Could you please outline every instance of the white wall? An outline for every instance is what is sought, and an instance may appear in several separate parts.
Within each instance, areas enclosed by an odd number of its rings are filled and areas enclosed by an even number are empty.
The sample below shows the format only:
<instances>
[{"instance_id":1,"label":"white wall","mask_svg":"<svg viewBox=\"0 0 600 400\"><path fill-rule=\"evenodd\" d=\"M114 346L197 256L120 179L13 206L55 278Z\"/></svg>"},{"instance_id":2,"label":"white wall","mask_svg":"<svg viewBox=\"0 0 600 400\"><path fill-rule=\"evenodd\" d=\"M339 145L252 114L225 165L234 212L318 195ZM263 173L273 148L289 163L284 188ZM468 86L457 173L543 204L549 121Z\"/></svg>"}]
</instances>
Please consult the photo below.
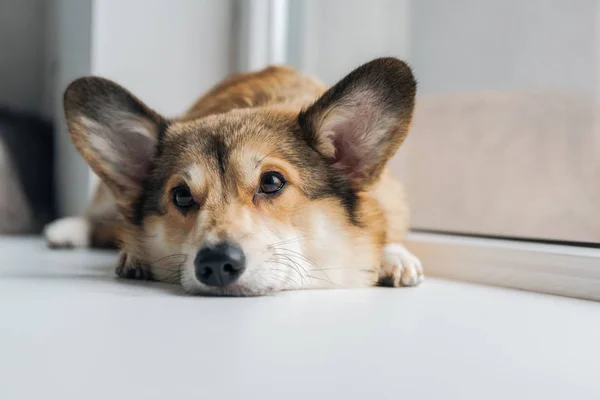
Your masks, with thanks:
<instances>
[{"instance_id":1,"label":"white wall","mask_svg":"<svg viewBox=\"0 0 600 400\"><path fill-rule=\"evenodd\" d=\"M595 0L561 1L537 0L452 0L411 0L410 18L412 22L410 33L411 52L409 58L419 77L421 94L436 92L465 91L488 89L562 89L594 95L598 86L598 52L597 23L599 2Z\"/></svg>"},{"instance_id":2,"label":"white wall","mask_svg":"<svg viewBox=\"0 0 600 400\"><path fill-rule=\"evenodd\" d=\"M290 26L289 55L290 63L304 71L317 76L329 85L334 83L357 66L376 57L387 56L406 58L409 52L409 11L410 0L336 0L290 0L291 6L289 22Z\"/></svg>"},{"instance_id":3,"label":"white wall","mask_svg":"<svg viewBox=\"0 0 600 400\"><path fill-rule=\"evenodd\" d=\"M45 13L46 0L0 0L0 106L9 106L14 109L31 112L48 114L49 109L44 99L44 75Z\"/></svg>"},{"instance_id":4,"label":"white wall","mask_svg":"<svg viewBox=\"0 0 600 400\"><path fill-rule=\"evenodd\" d=\"M93 11L93 44L92 73L110 78L125 86L150 106L160 112L170 115L181 113L204 91L232 72L235 63L230 54L234 44L232 2L228 0L176 0L172 1L156 0L95 0Z\"/></svg>"},{"instance_id":5,"label":"white wall","mask_svg":"<svg viewBox=\"0 0 600 400\"><path fill-rule=\"evenodd\" d=\"M595 94L599 86L598 62L600 3L596 0L560 1L538 0L375 0L367 2L360 0L290 0L290 62L307 72L315 74L328 83L333 83L350 69L371 58L389 55L405 58L410 62L418 77L420 94L488 89L566 89L586 94Z\"/></svg>"}]
</instances>

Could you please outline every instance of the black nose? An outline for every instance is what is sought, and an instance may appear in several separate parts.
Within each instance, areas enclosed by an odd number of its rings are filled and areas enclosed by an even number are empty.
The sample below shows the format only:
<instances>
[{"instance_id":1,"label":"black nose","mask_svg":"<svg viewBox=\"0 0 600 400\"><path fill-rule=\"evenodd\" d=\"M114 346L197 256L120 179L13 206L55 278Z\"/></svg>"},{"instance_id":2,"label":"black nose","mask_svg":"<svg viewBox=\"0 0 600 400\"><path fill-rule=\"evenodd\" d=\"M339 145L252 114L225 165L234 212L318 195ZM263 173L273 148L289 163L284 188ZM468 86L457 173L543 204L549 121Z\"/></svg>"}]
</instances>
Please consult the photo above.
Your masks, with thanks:
<instances>
[{"instance_id":1,"label":"black nose","mask_svg":"<svg viewBox=\"0 0 600 400\"><path fill-rule=\"evenodd\" d=\"M219 244L215 246L205 247L199 250L194 261L196 278L201 282L209 286L222 287L238 279L245 269L245 256L242 250L239 246L230 244Z\"/></svg>"}]
</instances>

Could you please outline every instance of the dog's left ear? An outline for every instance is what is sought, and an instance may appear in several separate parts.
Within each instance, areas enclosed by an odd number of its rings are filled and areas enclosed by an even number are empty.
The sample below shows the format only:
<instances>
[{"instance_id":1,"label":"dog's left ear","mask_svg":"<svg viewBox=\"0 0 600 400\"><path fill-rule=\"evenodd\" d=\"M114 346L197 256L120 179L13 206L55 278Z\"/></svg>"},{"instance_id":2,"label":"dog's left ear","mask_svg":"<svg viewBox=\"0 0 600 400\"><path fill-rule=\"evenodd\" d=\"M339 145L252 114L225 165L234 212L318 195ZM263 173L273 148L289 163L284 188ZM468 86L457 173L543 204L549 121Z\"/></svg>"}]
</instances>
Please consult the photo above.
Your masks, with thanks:
<instances>
[{"instance_id":1,"label":"dog's left ear","mask_svg":"<svg viewBox=\"0 0 600 400\"><path fill-rule=\"evenodd\" d=\"M76 80L67 87L64 97L65 114L72 142L94 171L110 189L124 216L128 214L130 207L141 193L143 184L152 164L160 137L160 133L166 129L167 121L140 101L124 88L112 81L97 77L84 77Z\"/></svg>"},{"instance_id":2,"label":"dog's left ear","mask_svg":"<svg viewBox=\"0 0 600 400\"><path fill-rule=\"evenodd\" d=\"M378 179L386 163L394 154L408 133L415 103L416 83L411 70L404 62L394 58L380 58L367 63L354 70L329 90L308 109L300 113L298 120L302 135L309 145L327 159L330 164L341 171L356 189L364 189Z\"/></svg>"}]
</instances>

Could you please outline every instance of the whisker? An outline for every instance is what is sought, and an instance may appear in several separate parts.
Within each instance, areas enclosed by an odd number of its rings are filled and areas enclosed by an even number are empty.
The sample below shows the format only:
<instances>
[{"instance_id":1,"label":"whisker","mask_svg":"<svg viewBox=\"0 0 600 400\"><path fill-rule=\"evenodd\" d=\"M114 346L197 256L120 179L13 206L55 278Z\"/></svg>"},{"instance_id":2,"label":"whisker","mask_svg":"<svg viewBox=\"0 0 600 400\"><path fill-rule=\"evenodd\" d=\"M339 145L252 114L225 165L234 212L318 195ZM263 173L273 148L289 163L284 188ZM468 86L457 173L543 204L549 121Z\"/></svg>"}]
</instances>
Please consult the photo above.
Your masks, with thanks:
<instances>
[{"instance_id":1,"label":"whisker","mask_svg":"<svg viewBox=\"0 0 600 400\"><path fill-rule=\"evenodd\" d=\"M307 262L313 266L317 268L319 268L319 266L314 261L300 253L296 251L290 249L284 248L276 248L275 251L286 251L291 253L295 256Z\"/></svg>"},{"instance_id":2,"label":"whisker","mask_svg":"<svg viewBox=\"0 0 600 400\"><path fill-rule=\"evenodd\" d=\"M301 287L304 283L304 276L298 268L292 264L288 264L279 260L268 260L265 262L269 262L284 266L289 268L295 272L297 276L299 276L301 280Z\"/></svg>"},{"instance_id":3,"label":"whisker","mask_svg":"<svg viewBox=\"0 0 600 400\"><path fill-rule=\"evenodd\" d=\"M305 269L304 266L299 263L291 258L286 256L281 256L281 255L278 257L282 257L286 260L290 262L295 266L298 271L302 270L303 274L301 275L307 275L306 267Z\"/></svg>"},{"instance_id":4,"label":"whisker","mask_svg":"<svg viewBox=\"0 0 600 400\"><path fill-rule=\"evenodd\" d=\"M276 279L280 282L286 285L297 287L301 287L301 283L300 283L296 280L296 276L298 276L298 273L290 275L286 275L282 277L275 275L274 275L270 278ZM271 271L276 272L284 273L288 270L275 269L271 269Z\"/></svg>"},{"instance_id":5,"label":"whisker","mask_svg":"<svg viewBox=\"0 0 600 400\"><path fill-rule=\"evenodd\" d=\"M290 283L289 279L285 278L277 277L278 276L273 276L272 275L271 280L274 280L275 282L283 284L285 286L291 286ZM269 286L265 284L265 288L269 288Z\"/></svg>"},{"instance_id":6,"label":"whisker","mask_svg":"<svg viewBox=\"0 0 600 400\"><path fill-rule=\"evenodd\" d=\"M329 279L322 278L314 276L311 275L306 272L305 274L300 274L299 270L296 268L294 268L295 271L301 275L303 283L305 277L326 282L332 285L342 288L343 286L336 283L335 283ZM282 263L281 261L275 261L275 263L291 267L289 264ZM295 265L299 265L297 263L293 262Z\"/></svg>"},{"instance_id":7,"label":"whisker","mask_svg":"<svg viewBox=\"0 0 600 400\"><path fill-rule=\"evenodd\" d=\"M290 282L294 287L302 287L304 284L304 275L296 268L291 267L294 273L290 275L285 276L286 280ZM289 265L281 263L282 262L278 262L276 263L285 266L290 267ZM300 278L300 280L297 279Z\"/></svg>"},{"instance_id":8,"label":"whisker","mask_svg":"<svg viewBox=\"0 0 600 400\"><path fill-rule=\"evenodd\" d=\"M283 258L284 260L288 261L293 264L296 270L300 273L300 269L302 269L305 273L306 271L306 269L298 263L287 256L279 254L275 254L275 255L279 261Z\"/></svg>"},{"instance_id":9,"label":"whisker","mask_svg":"<svg viewBox=\"0 0 600 400\"><path fill-rule=\"evenodd\" d=\"M296 255L286 255L280 254L280 256L284 256L285 257L289 260L293 262L295 262L293 259L294 256L299 258L307 262L308 262L319 271L323 272L325 276L326 280L333 284L333 282L326 272L319 266L313 261L294 251L291 251ZM307 276L310 276L307 270L302 265L301 267ZM313 272L315 271L314 269Z\"/></svg>"},{"instance_id":10,"label":"whisker","mask_svg":"<svg viewBox=\"0 0 600 400\"><path fill-rule=\"evenodd\" d=\"M297 274L302 275L299 269L292 263L293 264L289 264L280 260L274 260L270 261L268 260L265 262L270 262L275 263L280 265L285 266L295 271Z\"/></svg>"},{"instance_id":11,"label":"whisker","mask_svg":"<svg viewBox=\"0 0 600 400\"><path fill-rule=\"evenodd\" d=\"M187 259L187 255L183 254L172 254L170 255L169 255L162 257L150 262L152 264L160 262L164 260L168 260L174 258L182 258Z\"/></svg>"},{"instance_id":12,"label":"whisker","mask_svg":"<svg viewBox=\"0 0 600 400\"><path fill-rule=\"evenodd\" d=\"M174 268L168 269L164 269L161 271L165 271L168 273L164 276L172 276L179 275L181 274L180 267L181 266L177 266Z\"/></svg>"},{"instance_id":13,"label":"whisker","mask_svg":"<svg viewBox=\"0 0 600 400\"><path fill-rule=\"evenodd\" d=\"M169 262L164 262L160 264L152 264L151 266L154 268L162 270L169 270L173 268L174 267L185 264L185 262L179 261L171 261Z\"/></svg>"},{"instance_id":14,"label":"whisker","mask_svg":"<svg viewBox=\"0 0 600 400\"><path fill-rule=\"evenodd\" d=\"M187 255L175 253L177 254L171 254L157 259L148 263L152 270L160 273L161 277L157 281L168 283L176 283L181 282L182 274L181 270L187 259Z\"/></svg>"},{"instance_id":15,"label":"whisker","mask_svg":"<svg viewBox=\"0 0 600 400\"><path fill-rule=\"evenodd\" d=\"M297 236L297 237L290 239L284 240L277 242L274 243L268 246L269 249L271 249L277 246L279 246L295 242L301 240L302 240L302 238L301 236Z\"/></svg>"},{"instance_id":16,"label":"whisker","mask_svg":"<svg viewBox=\"0 0 600 400\"><path fill-rule=\"evenodd\" d=\"M326 270L320 267L316 262L304 255L300 253L290 249L282 248L284 249L279 249L276 251L284 250L290 252L300 258L304 260L310 264L316 269L311 271L321 271L330 282L333 283L331 279L327 273L325 272Z\"/></svg>"}]
</instances>

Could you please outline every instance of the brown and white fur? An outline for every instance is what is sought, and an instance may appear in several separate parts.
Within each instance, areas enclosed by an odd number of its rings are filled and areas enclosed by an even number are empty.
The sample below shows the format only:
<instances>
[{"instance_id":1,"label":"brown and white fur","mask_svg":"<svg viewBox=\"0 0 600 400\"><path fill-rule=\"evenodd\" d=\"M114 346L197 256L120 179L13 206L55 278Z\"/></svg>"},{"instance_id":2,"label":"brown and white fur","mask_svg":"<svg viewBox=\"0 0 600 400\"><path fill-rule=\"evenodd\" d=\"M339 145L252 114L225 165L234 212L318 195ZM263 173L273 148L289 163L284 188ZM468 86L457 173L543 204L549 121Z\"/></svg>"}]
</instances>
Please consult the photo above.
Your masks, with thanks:
<instances>
[{"instance_id":1,"label":"brown and white fur","mask_svg":"<svg viewBox=\"0 0 600 400\"><path fill-rule=\"evenodd\" d=\"M237 75L218 84L178 118L168 119L159 115L118 84L98 77L79 78L67 88L64 99L65 113L73 143L102 181L84 217L58 220L46 228L45 235L50 246L82 246L119 244L121 252L116 271L120 277L178 282L191 294L259 295L282 290L312 288L363 287L371 285L414 286L424 277L420 261L401 245L408 227L408 210L401 185L384 168L409 132L417 87L409 66L394 58L380 58L360 66L329 90L316 80L287 67L270 67L261 71ZM198 274L205 255L226 247L241 250L244 268L229 284L210 285Z\"/></svg>"}]
</instances>

